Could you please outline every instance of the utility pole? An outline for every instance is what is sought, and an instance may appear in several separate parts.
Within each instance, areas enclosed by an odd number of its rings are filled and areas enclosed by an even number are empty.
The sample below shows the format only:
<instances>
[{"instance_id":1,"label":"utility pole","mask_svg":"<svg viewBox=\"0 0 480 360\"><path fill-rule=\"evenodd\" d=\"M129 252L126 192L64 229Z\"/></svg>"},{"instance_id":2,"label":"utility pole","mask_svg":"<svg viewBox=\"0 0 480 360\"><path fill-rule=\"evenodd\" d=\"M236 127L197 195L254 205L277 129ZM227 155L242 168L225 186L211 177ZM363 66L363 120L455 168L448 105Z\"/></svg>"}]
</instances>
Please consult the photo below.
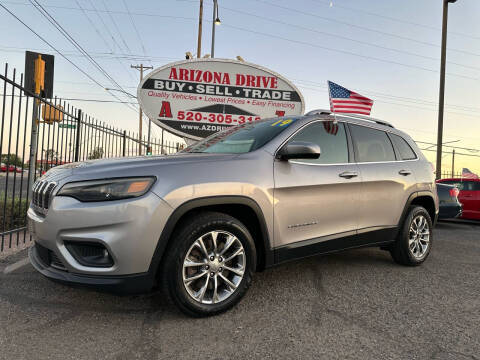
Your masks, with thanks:
<instances>
[{"instance_id":1,"label":"utility pole","mask_svg":"<svg viewBox=\"0 0 480 360\"><path fill-rule=\"evenodd\" d=\"M142 110L139 104L139 142L138 155L142 155ZM142 64L138 65L131 65L131 67L140 71L140 83L143 79L143 74L144 70L150 70L154 68L151 66L145 66Z\"/></svg>"},{"instance_id":2,"label":"utility pole","mask_svg":"<svg viewBox=\"0 0 480 360\"><path fill-rule=\"evenodd\" d=\"M442 33L441 63L440 76L439 104L438 122L437 145L436 173L436 178L441 179L442 153L443 129L444 107L445 81L446 59L447 34L448 16L448 3L454 3L458 0L443 0L443 10Z\"/></svg>"},{"instance_id":3,"label":"utility pole","mask_svg":"<svg viewBox=\"0 0 480 360\"><path fill-rule=\"evenodd\" d=\"M452 154L452 173L451 177L453 178L455 177L454 173L455 175L454 171L455 167L455 149L453 149Z\"/></svg>"},{"instance_id":4,"label":"utility pole","mask_svg":"<svg viewBox=\"0 0 480 360\"><path fill-rule=\"evenodd\" d=\"M203 0L200 0L199 17L198 34L197 53L197 58L200 58L201 56L201 49L202 35L202 31L203 11Z\"/></svg>"}]
</instances>

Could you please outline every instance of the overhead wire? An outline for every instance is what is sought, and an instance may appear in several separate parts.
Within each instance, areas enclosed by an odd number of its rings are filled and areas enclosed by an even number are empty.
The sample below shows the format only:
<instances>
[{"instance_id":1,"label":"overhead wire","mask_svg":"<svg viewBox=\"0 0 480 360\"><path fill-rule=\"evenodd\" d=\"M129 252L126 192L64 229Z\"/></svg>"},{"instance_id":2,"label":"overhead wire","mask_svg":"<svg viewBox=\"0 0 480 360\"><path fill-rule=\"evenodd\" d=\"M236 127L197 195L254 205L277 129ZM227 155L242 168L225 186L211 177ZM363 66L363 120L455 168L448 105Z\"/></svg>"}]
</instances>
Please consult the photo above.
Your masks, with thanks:
<instances>
[{"instance_id":1,"label":"overhead wire","mask_svg":"<svg viewBox=\"0 0 480 360\"><path fill-rule=\"evenodd\" d=\"M48 20L73 46L82 53L86 55L87 58L94 67L98 70L117 88L124 92L125 91L112 76L108 74L98 62L90 56L88 52L62 27L50 13L36 0L29 0L38 12ZM113 96L118 99L118 96L111 94Z\"/></svg>"},{"instance_id":2,"label":"overhead wire","mask_svg":"<svg viewBox=\"0 0 480 360\"><path fill-rule=\"evenodd\" d=\"M125 8L126 9L130 19L132 26L134 29L141 46L143 53L146 54L146 52L144 44L142 39L140 35L134 20L132 13L131 13L125 0L122 0Z\"/></svg>"},{"instance_id":3,"label":"overhead wire","mask_svg":"<svg viewBox=\"0 0 480 360\"><path fill-rule=\"evenodd\" d=\"M249 0L256 2L283 9L289 12L289 13L293 12L323 20L340 24L350 27L362 30L400 39L424 45L440 48L441 46L438 44L420 40L413 38L397 34L387 32L352 23L335 19L310 12L303 11L296 8L289 7L281 5L277 3L272 3L266 0ZM449 47L448 51L458 52L475 56L480 56L480 54L473 53L465 50L457 49Z\"/></svg>"},{"instance_id":4,"label":"overhead wire","mask_svg":"<svg viewBox=\"0 0 480 360\"><path fill-rule=\"evenodd\" d=\"M418 53L399 49L381 45L376 44L371 42L360 40L349 37L336 34L296 24L279 20L269 17L267 17L252 13L237 9L230 8L222 5L222 10L225 10L249 16L258 18L266 21L300 29L306 31L312 32L323 35L337 38L384 50L393 51L393 52L402 53L407 55L435 61L440 61L439 58L430 56L422 55ZM447 61L447 63L461 67L475 70L480 71L480 67L473 66L459 63L451 61Z\"/></svg>"},{"instance_id":5,"label":"overhead wire","mask_svg":"<svg viewBox=\"0 0 480 360\"><path fill-rule=\"evenodd\" d=\"M419 23L381 14L376 13L362 9L349 7L335 2L332 7L337 8L345 9L351 11L355 13L362 13L374 17L382 18L391 21L416 26L435 31L441 30L441 28L424 24ZM464 37L477 40L480 40L480 36L474 36L470 34L448 30L448 34ZM329 0L309 0L310 2L318 4L322 3L329 6L333 2Z\"/></svg>"},{"instance_id":6,"label":"overhead wire","mask_svg":"<svg viewBox=\"0 0 480 360\"><path fill-rule=\"evenodd\" d=\"M109 10L105 1L106 0L102 0L103 5L109 17L115 28L116 32L122 41L123 45L124 45L127 52L130 53L131 53L131 51L121 32L119 27L113 16L111 11Z\"/></svg>"}]
</instances>

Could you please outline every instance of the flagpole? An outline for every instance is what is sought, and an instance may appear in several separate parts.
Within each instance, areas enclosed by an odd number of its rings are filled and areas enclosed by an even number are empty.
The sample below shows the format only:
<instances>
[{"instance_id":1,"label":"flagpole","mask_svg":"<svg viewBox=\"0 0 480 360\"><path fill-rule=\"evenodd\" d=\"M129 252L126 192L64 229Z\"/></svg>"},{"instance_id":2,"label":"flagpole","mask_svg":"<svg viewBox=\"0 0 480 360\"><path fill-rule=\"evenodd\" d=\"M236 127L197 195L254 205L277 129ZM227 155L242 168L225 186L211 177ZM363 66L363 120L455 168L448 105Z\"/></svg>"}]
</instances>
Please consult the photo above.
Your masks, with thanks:
<instances>
[{"instance_id":1,"label":"flagpole","mask_svg":"<svg viewBox=\"0 0 480 360\"><path fill-rule=\"evenodd\" d=\"M327 79L327 84L329 91L329 95L330 109L333 113L334 117L334 123L335 123L339 122L337 120L335 111L333 106L332 105L332 100L330 83Z\"/></svg>"}]
</instances>

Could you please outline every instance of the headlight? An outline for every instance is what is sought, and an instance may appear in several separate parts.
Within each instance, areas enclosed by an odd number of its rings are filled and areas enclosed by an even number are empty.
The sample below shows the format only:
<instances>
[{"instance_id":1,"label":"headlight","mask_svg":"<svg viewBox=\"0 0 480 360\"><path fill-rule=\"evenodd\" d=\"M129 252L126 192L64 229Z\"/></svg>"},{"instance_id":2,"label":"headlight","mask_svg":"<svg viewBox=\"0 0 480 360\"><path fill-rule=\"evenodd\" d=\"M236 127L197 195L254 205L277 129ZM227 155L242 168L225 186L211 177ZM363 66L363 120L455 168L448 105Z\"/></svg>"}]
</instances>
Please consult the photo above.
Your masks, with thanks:
<instances>
[{"instance_id":1,"label":"headlight","mask_svg":"<svg viewBox=\"0 0 480 360\"><path fill-rule=\"evenodd\" d=\"M90 181L74 182L65 184L58 193L57 196L69 196L83 202L110 201L122 199L133 198L141 196L148 192L155 181L155 177L143 177L141 178L127 178L111 179Z\"/></svg>"}]
</instances>

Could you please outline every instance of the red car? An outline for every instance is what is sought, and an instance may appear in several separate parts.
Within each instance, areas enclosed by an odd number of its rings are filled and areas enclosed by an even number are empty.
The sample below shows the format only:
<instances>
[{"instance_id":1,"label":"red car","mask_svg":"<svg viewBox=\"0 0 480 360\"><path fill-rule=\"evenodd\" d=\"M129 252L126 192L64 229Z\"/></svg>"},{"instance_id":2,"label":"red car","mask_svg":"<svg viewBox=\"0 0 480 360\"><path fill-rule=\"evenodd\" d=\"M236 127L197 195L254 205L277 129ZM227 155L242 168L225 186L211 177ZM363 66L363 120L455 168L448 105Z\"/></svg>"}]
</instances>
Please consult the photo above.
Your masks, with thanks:
<instances>
[{"instance_id":1,"label":"red car","mask_svg":"<svg viewBox=\"0 0 480 360\"><path fill-rule=\"evenodd\" d=\"M438 183L448 184L453 185L459 189L459 193L458 198L460 202L463 206L463 212L460 218L467 219L471 219L480 220L480 179L471 179L452 178L446 179L437 180Z\"/></svg>"},{"instance_id":2,"label":"red car","mask_svg":"<svg viewBox=\"0 0 480 360\"><path fill-rule=\"evenodd\" d=\"M9 165L8 168L8 172L14 172L21 173L22 171L22 169L13 165ZM7 165L3 163L1 163L0 167L0 171L3 172L7 172Z\"/></svg>"}]
</instances>

